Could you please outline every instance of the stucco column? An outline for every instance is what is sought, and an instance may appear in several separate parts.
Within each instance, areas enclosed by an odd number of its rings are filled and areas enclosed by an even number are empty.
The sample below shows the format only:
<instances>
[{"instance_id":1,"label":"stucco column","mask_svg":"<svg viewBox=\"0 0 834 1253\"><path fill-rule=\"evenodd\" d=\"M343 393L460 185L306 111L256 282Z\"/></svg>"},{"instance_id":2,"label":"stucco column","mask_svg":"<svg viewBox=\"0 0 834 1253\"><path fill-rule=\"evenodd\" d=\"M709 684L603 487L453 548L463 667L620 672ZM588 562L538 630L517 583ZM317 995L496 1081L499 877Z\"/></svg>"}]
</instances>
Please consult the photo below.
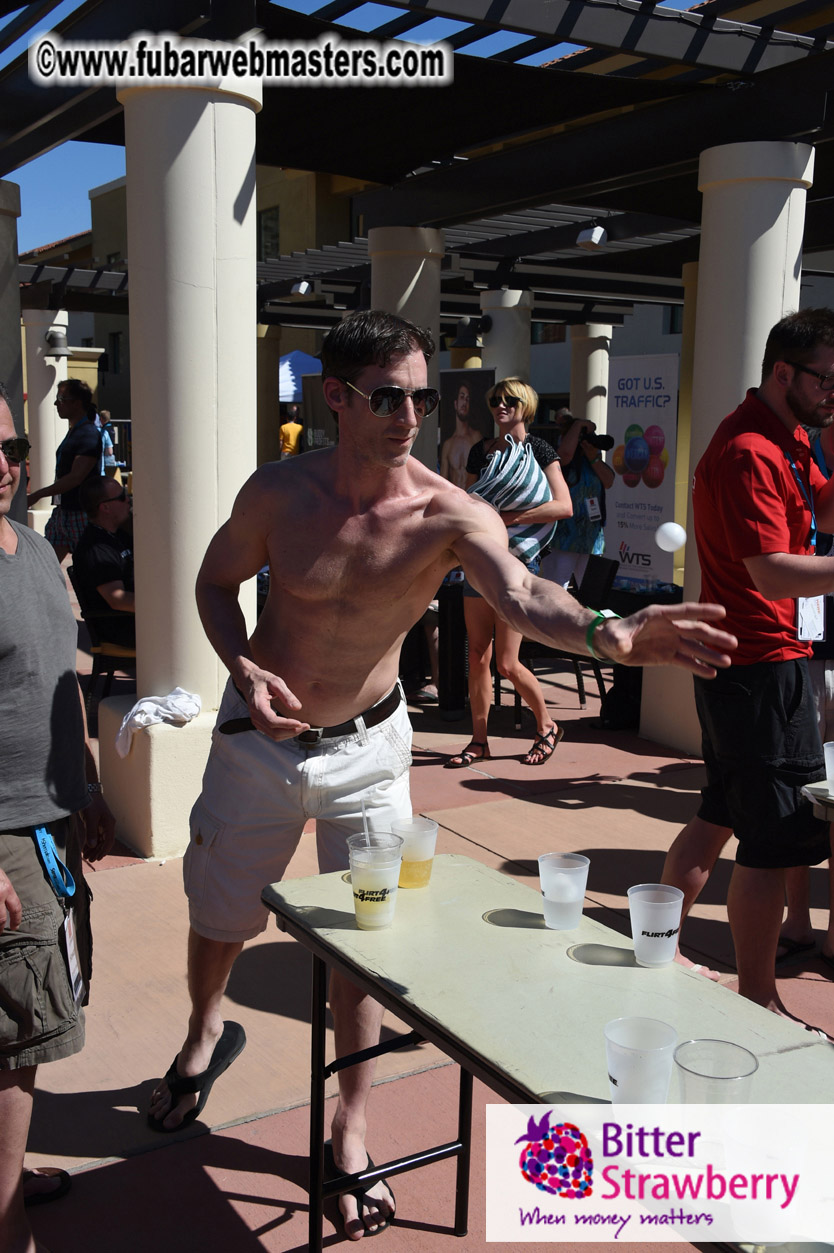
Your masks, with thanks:
<instances>
[{"instance_id":1,"label":"stucco column","mask_svg":"<svg viewBox=\"0 0 834 1253\"><path fill-rule=\"evenodd\" d=\"M575 418L586 418L594 422L599 432L605 433L607 425L610 346L613 330L611 324L588 324L570 326L571 353L570 408Z\"/></svg>"},{"instance_id":2,"label":"stucco column","mask_svg":"<svg viewBox=\"0 0 834 1253\"><path fill-rule=\"evenodd\" d=\"M67 331L68 312L33 309L24 309L22 318L25 340L27 395L28 436L32 446L30 457L30 480L33 488L38 488L55 481L56 449L67 433L68 425L58 417L55 404L58 384L68 377L67 357L51 357L45 336L52 327ZM50 497L38 501L28 512L28 525L42 535L53 508ZM17 495L25 502L25 494L21 488Z\"/></svg>"},{"instance_id":3,"label":"stucco column","mask_svg":"<svg viewBox=\"0 0 834 1253\"><path fill-rule=\"evenodd\" d=\"M481 314L491 319L491 329L482 331L482 359L484 368L494 368L496 381L509 377L518 377L525 381L530 381L530 343L532 296L530 292L515 290L483 291L480 296Z\"/></svg>"},{"instance_id":4,"label":"stucco column","mask_svg":"<svg viewBox=\"0 0 834 1253\"><path fill-rule=\"evenodd\" d=\"M434 228L414 227L376 227L368 231L368 253L371 263L371 307L396 314L430 330L439 352L440 276L444 247L443 232ZM413 455L434 471L438 466L438 410L423 421L419 435L413 447ZM437 351L428 368L429 385L437 387L440 383Z\"/></svg>"},{"instance_id":5,"label":"stucco column","mask_svg":"<svg viewBox=\"0 0 834 1253\"><path fill-rule=\"evenodd\" d=\"M690 448L690 477L720 422L741 403L747 389L758 385L767 333L786 314L800 307L801 259L806 193L813 180L813 150L809 145L786 142L757 142L725 145L704 150L699 163L699 189L704 194L694 344ZM664 671L645 671L640 733L692 753L700 753L700 738L690 680ZM684 588L685 599L698 600L700 593L700 572L694 540L690 496Z\"/></svg>"},{"instance_id":6,"label":"stucco column","mask_svg":"<svg viewBox=\"0 0 834 1253\"><path fill-rule=\"evenodd\" d=\"M17 184L0 180L0 380L4 383L10 398L13 417L18 431L22 435L24 430L23 413L23 372L20 324L20 292L18 276L17 219L20 215L20 192ZM9 514L16 522L26 522L25 490L21 485L11 505Z\"/></svg>"},{"instance_id":7,"label":"stucco column","mask_svg":"<svg viewBox=\"0 0 834 1253\"><path fill-rule=\"evenodd\" d=\"M130 333L138 683L138 696L165 695L178 685L200 696L204 713L182 729L162 723L137 734L128 759L116 758L110 743L125 702L111 701L102 720L102 769L106 791L129 842L145 854L168 855L185 847L188 813L198 791L214 716L227 675L201 628L194 597L195 579L209 540L228 517L237 491L255 467L257 386L255 284L256 273L255 118L261 99L260 83L229 79L208 87L160 86L123 88L118 93L125 112L128 244L131 281ZM254 583L243 592L248 626L254 625Z\"/></svg>"}]
</instances>

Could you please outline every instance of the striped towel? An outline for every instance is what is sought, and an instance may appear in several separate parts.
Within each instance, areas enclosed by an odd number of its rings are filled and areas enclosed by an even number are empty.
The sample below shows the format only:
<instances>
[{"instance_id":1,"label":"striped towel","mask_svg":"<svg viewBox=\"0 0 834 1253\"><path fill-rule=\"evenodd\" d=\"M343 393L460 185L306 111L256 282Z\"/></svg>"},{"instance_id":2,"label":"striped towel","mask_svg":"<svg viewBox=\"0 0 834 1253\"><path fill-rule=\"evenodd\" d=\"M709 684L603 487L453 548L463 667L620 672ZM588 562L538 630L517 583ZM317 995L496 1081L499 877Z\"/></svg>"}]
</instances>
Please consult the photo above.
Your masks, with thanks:
<instances>
[{"instance_id":1,"label":"striped towel","mask_svg":"<svg viewBox=\"0 0 834 1253\"><path fill-rule=\"evenodd\" d=\"M545 474L537 462L530 444L515 441L510 435L505 435L506 448L497 450L491 454L476 483L468 491L482 498L500 511L525 511L552 500L552 493ZM512 525L508 530L510 551L526 564L537 558L541 550L551 541L556 530L556 522Z\"/></svg>"}]
</instances>

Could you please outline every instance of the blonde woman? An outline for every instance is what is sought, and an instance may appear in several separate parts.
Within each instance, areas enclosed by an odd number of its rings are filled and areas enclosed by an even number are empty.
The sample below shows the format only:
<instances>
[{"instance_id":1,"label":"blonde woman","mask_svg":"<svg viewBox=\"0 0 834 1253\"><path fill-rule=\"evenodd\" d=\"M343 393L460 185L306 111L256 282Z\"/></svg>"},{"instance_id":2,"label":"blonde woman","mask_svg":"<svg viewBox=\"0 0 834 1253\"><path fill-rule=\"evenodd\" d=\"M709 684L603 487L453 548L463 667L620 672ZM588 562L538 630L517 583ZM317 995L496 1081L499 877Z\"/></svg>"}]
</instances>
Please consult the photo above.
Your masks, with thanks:
<instances>
[{"instance_id":1,"label":"blonde woman","mask_svg":"<svg viewBox=\"0 0 834 1253\"><path fill-rule=\"evenodd\" d=\"M469 692L473 726L472 739L464 750L447 761L447 768L462 768L490 757L487 733L488 716L492 700L491 663L494 631L496 664L499 673L510 681L535 715L537 730L536 740L523 760L528 765L542 765L552 754L564 733L549 714L539 680L518 660L522 635L500 619L490 605L467 583L464 588L464 613L469 642ZM529 447L549 486L552 499L529 508L512 508L513 501L502 501L500 515L509 532L539 528L544 530L572 514L570 494L562 474L558 453L545 441L529 434L527 429L537 412L538 396L531 386L517 378L506 378L495 384L486 395L498 430L497 436L474 444L467 463L467 487L471 491L494 456L503 456L508 448L508 440ZM537 575L540 561L536 553L526 555L525 563L531 572Z\"/></svg>"}]
</instances>

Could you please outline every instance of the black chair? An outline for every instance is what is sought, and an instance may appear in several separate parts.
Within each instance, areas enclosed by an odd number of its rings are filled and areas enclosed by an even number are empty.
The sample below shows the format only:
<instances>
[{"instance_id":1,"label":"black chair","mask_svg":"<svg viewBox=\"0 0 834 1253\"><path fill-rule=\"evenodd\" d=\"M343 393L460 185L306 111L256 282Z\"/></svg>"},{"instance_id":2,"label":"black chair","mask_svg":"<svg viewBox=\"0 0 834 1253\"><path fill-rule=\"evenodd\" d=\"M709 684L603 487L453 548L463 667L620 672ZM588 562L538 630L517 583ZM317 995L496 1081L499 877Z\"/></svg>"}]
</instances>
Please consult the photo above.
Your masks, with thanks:
<instances>
[{"instance_id":1,"label":"black chair","mask_svg":"<svg viewBox=\"0 0 834 1253\"><path fill-rule=\"evenodd\" d=\"M75 576L74 568L69 566L67 573L76 596L81 614L90 638L90 649L93 665L85 696L85 708L89 719L96 687L100 678L105 677L102 698L109 696L115 671L127 671L135 675L136 649L107 640L107 627L119 614L101 614L90 610L89 603Z\"/></svg>"},{"instance_id":2,"label":"black chair","mask_svg":"<svg viewBox=\"0 0 834 1253\"><path fill-rule=\"evenodd\" d=\"M606 694L600 663L585 654L578 654L554 648L525 637L520 645L519 658L532 670L534 661L540 658L569 661L573 667L580 707L583 711L587 707L583 666L591 667L602 702ZM615 578L619 569L619 562L600 556L591 555L578 589L569 589L579 602L586 607L597 610L605 608ZM522 706L521 698L516 690L514 697L516 731L521 728ZM495 671L495 704L501 706L501 676Z\"/></svg>"}]
</instances>

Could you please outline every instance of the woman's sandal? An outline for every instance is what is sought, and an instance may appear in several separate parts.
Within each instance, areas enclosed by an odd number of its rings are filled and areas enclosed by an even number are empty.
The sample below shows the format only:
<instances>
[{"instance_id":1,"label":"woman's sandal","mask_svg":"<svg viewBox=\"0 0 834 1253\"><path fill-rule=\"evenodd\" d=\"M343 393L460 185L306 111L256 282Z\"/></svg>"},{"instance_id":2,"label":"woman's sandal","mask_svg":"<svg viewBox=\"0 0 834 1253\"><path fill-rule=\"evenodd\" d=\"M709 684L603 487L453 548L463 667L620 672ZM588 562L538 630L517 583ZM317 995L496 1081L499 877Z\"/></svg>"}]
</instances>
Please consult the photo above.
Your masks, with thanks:
<instances>
[{"instance_id":1,"label":"woman's sandal","mask_svg":"<svg viewBox=\"0 0 834 1253\"><path fill-rule=\"evenodd\" d=\"M490 756L490 750L487 742L477 742L472 740L463 751L447 760L444 764L444 768L458 769L467 767L478 761L488 760ZM480 749L480 754L473 753L471 749Z\"/></svg>"},{"instance_id":2,"label":"woman's sandal","mask_svg":"<svg viewBox=\"0 0 834 1253\"><path fill-rule=\"evenodd\" d=\"M531 748L523 759L523 764L536 766L541 765L550 758L564 735L564 729L555 725L546 734L536 739ZM540 758L535 761L531 760L533 753L540 753Z\"/></svg>"}]
</instances>

